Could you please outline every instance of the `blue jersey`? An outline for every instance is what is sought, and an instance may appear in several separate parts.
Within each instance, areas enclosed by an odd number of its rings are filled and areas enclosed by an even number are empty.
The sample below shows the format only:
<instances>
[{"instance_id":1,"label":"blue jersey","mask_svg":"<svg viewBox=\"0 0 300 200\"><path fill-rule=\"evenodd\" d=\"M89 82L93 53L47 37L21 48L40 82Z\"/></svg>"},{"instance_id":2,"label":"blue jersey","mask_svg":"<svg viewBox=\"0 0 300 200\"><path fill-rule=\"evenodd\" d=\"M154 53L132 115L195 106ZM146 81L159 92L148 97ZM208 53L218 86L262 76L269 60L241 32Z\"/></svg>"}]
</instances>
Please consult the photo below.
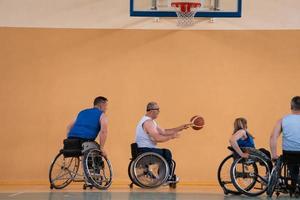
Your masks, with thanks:
<instances>
[{"instance_id":1,"label":"blue jersey","mask_svg":"<svg viewBox=\"0 0 300 200\"><path fill-rule=\"evenodd\" d=\"M245 139L240 138L237 142L240 148L245 147L250 147L255 148L255 146L254 142L253 137L248 134L248 132L246 132L247 138Z\"/></svg>"},{"instance_id":2,"label":"blue jersey","mask_svg":"<svg viewBox=\"0 0 300 200\"><path fill-rule=\"evenodd\" d=\"M98 135L99 131L101 130L100 119L101 116L103 112L99 109L97 108L92 108L90 109L86 109L80 112L77 117L73 126L68 134L68 138L72 137L86 139L91 140L95 140Z\"/></svg>"}]
</instances>

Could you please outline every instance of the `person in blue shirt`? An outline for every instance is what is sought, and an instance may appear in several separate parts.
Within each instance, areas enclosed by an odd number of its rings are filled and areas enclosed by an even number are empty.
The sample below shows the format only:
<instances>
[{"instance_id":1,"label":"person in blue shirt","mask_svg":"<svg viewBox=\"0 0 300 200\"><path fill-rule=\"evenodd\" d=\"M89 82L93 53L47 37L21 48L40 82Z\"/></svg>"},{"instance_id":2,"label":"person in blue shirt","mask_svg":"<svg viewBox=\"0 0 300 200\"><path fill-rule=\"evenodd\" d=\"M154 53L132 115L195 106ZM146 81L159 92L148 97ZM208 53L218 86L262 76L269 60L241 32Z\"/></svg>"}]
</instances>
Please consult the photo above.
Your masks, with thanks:
<instances>
[{"instance_id":1,"label":"person in blue shirt","mask_svg":"<svg viewBox=\"0 0 300 200\"><path fill-rule=\"evenodd\" d=\"M95 141L99 134L99 140L100 148L102 155L106 157L107 155L104 149L105 144L108 132L108 122L107 118L105 114L107 109L108 103L108 99L102 96L99 96L94 99L93 107L91 108L85 109L79 112L75 121L71 123L68 127L67 136L68 139L79 139L83 142L88 141Z\"/></svg>"},{"instance_id":2,"label":"person in blue shirt","mask_svg":"<svg viewBox=\"0 0 300 200\"><path fill-rule=\"evenodd\" d=\"M268 163L271 170L271 168L272 164L270 160L271 155L269 151L263 148L257 149L255 149L255 145L254 138L248 131L247 120L244 118L236 118L234 122L234 129L233 134L230 139L230 143L233 148L240 156L244 158L248 158L249 156L249 152L259 154L268 161ZM246 150L247 148L247 151L242 151L242 149Z\"/></svg>"}]
</instances>

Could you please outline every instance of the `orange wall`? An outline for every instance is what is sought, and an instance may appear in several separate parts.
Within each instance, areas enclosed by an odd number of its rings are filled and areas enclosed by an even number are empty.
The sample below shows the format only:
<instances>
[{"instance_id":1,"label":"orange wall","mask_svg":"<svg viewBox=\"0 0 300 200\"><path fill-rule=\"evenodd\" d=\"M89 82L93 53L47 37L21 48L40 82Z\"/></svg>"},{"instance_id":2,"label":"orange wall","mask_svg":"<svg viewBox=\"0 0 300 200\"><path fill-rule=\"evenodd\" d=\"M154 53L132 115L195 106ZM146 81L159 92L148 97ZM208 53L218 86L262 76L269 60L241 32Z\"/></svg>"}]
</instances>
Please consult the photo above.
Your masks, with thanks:
<instances>
[{"instance_id":1,"label":"orange wall","mask_svg":"<svg viewBox=\"0 0 300 200\"><path fill-rule=\"evenodd\" d=\"M0 28L0 95L1 99L0 110L0 129L1 145L0 182L29 181L47 181L48 168L51 161L61 146L66 130L66 126L76 115L79 110L90 106L94 97L98 95L103 95L109 97L109 135L106 147L113 165L116 182L128 182L127 167L129 160L129 144L133 141L136 124L144 112L145 104L151 100L159 101L161 108L161 114L158 122L163 127L171 127L186 122L193 114L199 114L205 117L207 127L198 132L187 130L180 138L163 145L172 149L177 163L177 172L182 182L205 183L215 183L217 166L228 153L226 149L232 129L232 123L235 117L244 116L249 120L250 131L255 135L257 146L268 147L268 137L274 123L281 116L289 112L289 100L294 95L299 95L300 53L300 31L185 31L107 30L41 29Z\"/></svg>"}]
</instances>

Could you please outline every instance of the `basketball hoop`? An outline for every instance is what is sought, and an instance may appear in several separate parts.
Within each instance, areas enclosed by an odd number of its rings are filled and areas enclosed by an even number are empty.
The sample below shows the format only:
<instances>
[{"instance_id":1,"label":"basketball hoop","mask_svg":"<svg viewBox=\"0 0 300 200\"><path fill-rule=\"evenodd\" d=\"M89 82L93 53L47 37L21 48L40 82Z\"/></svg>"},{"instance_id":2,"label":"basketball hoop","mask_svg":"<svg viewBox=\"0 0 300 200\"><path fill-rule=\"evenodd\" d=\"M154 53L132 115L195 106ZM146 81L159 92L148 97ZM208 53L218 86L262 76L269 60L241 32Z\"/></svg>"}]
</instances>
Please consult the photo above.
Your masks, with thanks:
<instances>
[{"instance_id":1,"label":"basketball hoop","mask_svg":"<svg viewBox=\"0 0 300 200\"><path fill-rule=\"evenodd\" d=\"M175 10L177 15L177 21L179 26L186 26L194 24L194 17L197 11L197 10L201 5L201 3L193 2L172 2L171 5Z\"/></svg>"}]
</instances>

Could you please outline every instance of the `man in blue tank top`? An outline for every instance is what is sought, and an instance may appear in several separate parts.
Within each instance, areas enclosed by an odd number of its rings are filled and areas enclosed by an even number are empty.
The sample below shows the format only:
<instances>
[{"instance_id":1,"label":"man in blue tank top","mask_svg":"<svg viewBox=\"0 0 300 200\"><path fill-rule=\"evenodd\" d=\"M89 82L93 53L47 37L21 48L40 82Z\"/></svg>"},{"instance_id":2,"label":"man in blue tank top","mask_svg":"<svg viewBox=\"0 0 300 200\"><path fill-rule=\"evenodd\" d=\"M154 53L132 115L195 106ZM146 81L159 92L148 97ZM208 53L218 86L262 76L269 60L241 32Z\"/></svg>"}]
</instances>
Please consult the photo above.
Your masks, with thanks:
<instances>
[{"instance_id":1,"label":"man in blue tank top","mask_svg":"<svg viewBox=\"0 0 300 200\"><path fill-rule=\"evenodd\" d=\"M79 112L75 121L71 123L68 127L68 131L67 138L70 139L79 139L83 141L94 141L97 137L99 134L99 140L100 148L102 152L103 156L107 156L106 152L104 150L104 144L105 144L108 131L107 126L108 128L108 121L106 116L105 113L107 109L108 100L104 97L100 96L95 98L94 103L94 107L83 110Z\"/></svg>"},{"instance_id":2,"label":"man in blue tank top","mask_svg":"<svg viewBox=\"0 0 300 200\"><path fill-rule=\"evenodd\" d=\"M299 193L299 185L297 188L296 185L300 183L298 181L300 158L300 96L294 96L291 101L291 114L285 116L278 121L275 126L270 138L270 147L273 160L278 158L277 151L277 141L282 132L282 140L283 158L287 163L290 173L292 180L292 190L298 190Z\"/></svg>"}]
</instances>

